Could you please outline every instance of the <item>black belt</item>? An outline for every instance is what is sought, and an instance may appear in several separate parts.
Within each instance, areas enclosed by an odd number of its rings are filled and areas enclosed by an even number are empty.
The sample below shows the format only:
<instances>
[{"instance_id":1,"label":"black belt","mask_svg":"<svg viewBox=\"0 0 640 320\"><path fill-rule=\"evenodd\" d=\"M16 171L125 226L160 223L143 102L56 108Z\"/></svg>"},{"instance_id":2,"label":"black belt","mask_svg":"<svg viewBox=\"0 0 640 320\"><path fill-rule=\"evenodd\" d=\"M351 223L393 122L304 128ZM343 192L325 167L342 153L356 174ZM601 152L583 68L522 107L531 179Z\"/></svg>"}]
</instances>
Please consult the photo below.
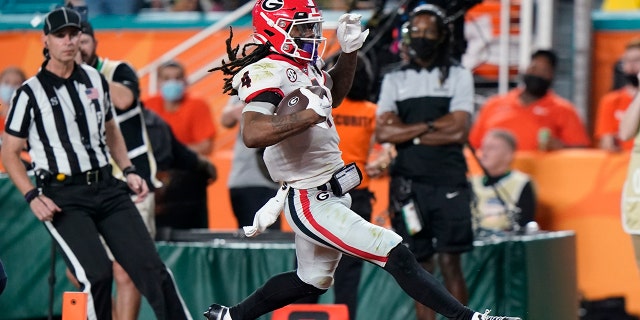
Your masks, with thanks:
<instances>
[{"instance_id":1,"label":"black belt","mask_svg":"<svg viewBox=\"0 0 640 320\"><path fill-rule=\"evenodd\" d=\"M112 168L110 164L101 168L95 170L91 170L72 175L68 175L61 173L54 173L43 170L38 170L36 176L39 185L50 186L84 185L91 185L108 179L111 176Z\"/></svg>"}]
</instances>

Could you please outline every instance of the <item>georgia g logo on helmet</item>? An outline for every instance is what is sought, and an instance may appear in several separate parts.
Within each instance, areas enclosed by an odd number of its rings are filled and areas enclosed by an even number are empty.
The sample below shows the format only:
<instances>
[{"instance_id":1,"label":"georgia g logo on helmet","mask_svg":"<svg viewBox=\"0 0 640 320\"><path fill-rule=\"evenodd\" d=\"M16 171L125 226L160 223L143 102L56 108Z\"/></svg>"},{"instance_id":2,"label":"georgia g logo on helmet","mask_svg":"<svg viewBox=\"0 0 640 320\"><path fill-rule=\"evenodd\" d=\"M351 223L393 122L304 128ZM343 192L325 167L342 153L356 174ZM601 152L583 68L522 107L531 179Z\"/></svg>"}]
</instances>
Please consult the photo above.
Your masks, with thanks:
<instances>
[{"instance_id":1,"label":"georgia g logo on helmet","mask_svg":"<svg viewBox=\"0 0 640 320\"><path fill-rule=\"evenodd\" d=\"M262 9L266 11L276 11L280 9L284 6L284 0L267 0L262 2Z\"/></svg>"}]
</instances>

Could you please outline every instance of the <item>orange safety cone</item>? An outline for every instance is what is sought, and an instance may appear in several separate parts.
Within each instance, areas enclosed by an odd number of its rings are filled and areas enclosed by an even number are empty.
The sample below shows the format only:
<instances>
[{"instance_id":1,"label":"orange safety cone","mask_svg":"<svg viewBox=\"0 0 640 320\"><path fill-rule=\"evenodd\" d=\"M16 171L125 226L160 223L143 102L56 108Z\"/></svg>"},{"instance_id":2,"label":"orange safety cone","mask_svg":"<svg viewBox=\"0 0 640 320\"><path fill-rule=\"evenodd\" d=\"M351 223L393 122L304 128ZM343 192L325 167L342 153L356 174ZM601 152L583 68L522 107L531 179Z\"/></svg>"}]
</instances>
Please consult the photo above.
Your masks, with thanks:
<instances>
[{"instance_id":1,"label":"orange safety cone","mask_svg":"<svg viewBox=\"0 0 640 320\"><path fill-rule=\"evenodd\" d=\"M274 311L271 320L349 320L348 307L343 304L292 304Z\"/></svg>"},{"instance_id":2,"label":"orange safety cone","mask_svg":"<svg viewBox=\"0 0 640 320\"><path fill-rule=\"evenodd\" d=\"M63 296L62 315L62 320L87 320L87 307L88 293L82 292L64 292Z\"/></svg>"}]
</instances>

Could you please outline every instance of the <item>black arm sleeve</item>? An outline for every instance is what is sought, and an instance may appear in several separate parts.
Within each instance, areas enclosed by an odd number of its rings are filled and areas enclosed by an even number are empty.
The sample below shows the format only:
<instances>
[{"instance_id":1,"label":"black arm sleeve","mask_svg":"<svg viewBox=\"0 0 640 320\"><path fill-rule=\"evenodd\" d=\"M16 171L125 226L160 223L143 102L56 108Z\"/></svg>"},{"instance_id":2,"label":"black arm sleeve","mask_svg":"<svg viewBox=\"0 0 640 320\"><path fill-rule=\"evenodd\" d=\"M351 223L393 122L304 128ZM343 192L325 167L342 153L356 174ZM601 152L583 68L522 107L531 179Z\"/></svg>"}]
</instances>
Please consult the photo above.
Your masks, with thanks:
<instances>
[{"instance_id":1,"label":"black arm sleeve","mask_svg":"<svg viewBox=\"0 0 640 320\"><path fill-rule=\"evenodd\" d=\"M522 191L519 199L517 203L517 207L521 209L517 220L520 226L525 226L527 223L535 220L536 204L536 198L533 186L530 180L524 187Z\"/></svg>"},{"instance_id":2,"label":"black arm sleeve","mask_svg":"<svg viewBox=\"0 0 640 320\"><path fill-rule=\"evenodd\" d=\"M277 106L283 98L281 95L275 92L271 91L266 91L259 94L250 101L268 102L276 106ZM248 100L247 103L249 102Z\"/></svg>"}]
</instances>

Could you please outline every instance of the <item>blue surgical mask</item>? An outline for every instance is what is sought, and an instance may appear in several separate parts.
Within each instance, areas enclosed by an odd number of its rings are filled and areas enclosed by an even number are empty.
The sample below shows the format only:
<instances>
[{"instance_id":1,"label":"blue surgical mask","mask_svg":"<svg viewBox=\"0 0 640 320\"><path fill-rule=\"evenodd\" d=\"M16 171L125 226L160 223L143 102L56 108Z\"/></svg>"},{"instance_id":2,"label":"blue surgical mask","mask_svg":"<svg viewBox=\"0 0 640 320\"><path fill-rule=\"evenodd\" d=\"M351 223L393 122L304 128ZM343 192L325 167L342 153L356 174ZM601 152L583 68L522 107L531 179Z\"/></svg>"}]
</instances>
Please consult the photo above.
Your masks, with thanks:
<instances>
[{"instance_id":1,"label":"blue surgical mask","mask_svg":"<svg viewBox=\"0 0 640 320\"><path fill-rule=\"evenodd\" d=\"M168 80L163 83L161 87L161 94L164 99L171 102L175 102L181 99L184 95L185 85L183 81L173 80Z\"/></svg>"},{"instance_id":2,"label":"blue surgical mask","mask_svg":"<svg viewBox=\"0 0 640 320\"><path fill-rule=\"evenodd\" d=\"M16 88L10 85L6 84L0 84L0 100L6 103L10 103L10 100L16 89Z\"/></svg>"}]
</instances>

